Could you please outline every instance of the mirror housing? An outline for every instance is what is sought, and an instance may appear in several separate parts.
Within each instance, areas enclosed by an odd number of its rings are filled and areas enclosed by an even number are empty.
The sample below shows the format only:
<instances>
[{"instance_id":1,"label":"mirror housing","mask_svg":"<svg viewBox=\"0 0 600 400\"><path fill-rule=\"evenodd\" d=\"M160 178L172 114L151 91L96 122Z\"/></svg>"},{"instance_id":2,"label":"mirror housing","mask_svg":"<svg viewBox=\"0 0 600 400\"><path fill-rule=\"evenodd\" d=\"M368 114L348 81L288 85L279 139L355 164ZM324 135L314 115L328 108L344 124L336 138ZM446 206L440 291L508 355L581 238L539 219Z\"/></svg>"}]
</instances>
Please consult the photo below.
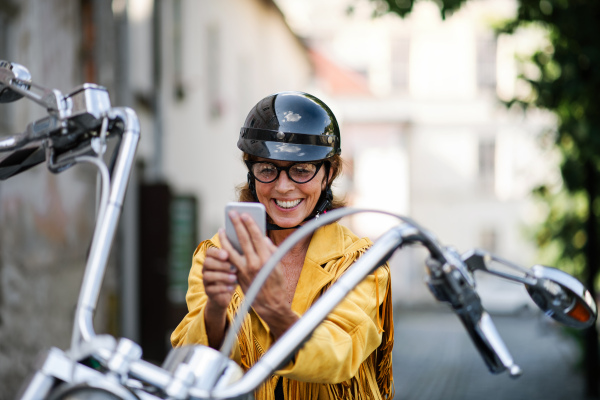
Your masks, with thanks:
<instances>
[{"instance_id":1,"label":"mirror housing","mask_svg":"<svg viewBox=\"0 0 600 400\"><path fill-rule=\"evenodd\" d=\"M8 62L9 61L0 60L0 103L9 103L18 100L23 97L23 95L11 89L10 85L14 85L23 90L29 90L31 83L31 75L27 68L19 64Z\"/></svg>"},{"instance_id":2,"label":"mirror housing","mask_svg":"<svg viewBox=\"0 0 600 400\"><path fill-rule=\"evenodd\" d=\"M538 265L534 265L531 269L534 279L535 284L526 284L525 287L532 299L544 313L561 323L567 326L580 329L588 328L595 323L597 315L597 307L594 299L590 292L575 278L563 271L550 267Z\"/></svg>"}]
</instances>

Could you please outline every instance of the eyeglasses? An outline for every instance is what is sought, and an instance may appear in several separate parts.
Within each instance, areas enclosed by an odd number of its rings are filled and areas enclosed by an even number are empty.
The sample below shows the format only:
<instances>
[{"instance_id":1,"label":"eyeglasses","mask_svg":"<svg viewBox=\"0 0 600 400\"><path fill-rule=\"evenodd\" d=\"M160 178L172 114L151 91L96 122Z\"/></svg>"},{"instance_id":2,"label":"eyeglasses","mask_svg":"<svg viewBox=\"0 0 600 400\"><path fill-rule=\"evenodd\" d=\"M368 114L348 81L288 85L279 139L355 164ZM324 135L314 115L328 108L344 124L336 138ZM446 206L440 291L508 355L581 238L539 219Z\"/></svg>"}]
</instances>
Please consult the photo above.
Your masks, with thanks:
<instances>
[{"instance_id":1,"label":"eyeglasses","mask_svg":"<svg viewBox=\"0 0 600 400\"><path fill-rule=\"evenodd\" d=\"M315 162L317 163L307 162L298 162L285 167L280 167L270 162L254 161L245 161L246 164L252 177L263 183L270 183L277 180L281 171L285 171L289 179L298 184L306 183L313 179L316 175L325 161Z\"/></svg>"}]
</instances>

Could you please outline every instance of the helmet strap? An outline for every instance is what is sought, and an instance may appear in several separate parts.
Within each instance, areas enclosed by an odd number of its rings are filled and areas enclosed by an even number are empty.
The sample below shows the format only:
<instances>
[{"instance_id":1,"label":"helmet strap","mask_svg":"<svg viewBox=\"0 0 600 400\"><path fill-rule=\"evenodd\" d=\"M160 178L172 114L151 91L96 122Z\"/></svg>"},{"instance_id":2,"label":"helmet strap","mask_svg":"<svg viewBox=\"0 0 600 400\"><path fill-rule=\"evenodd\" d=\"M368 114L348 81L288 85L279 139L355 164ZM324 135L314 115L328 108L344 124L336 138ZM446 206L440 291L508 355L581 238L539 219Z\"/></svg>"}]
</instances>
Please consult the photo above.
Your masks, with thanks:
<instances>
[{"instance_id":1,"label":"helmet strap","mask_svg":"<svg viewBox=\"0 0 600 400\"><path fill-rule=\"evenodd\" d=\"M255 202L259 202L256 191L255 182L249 171L247 174L247 180L249 188L253 196Z\"/></svg>"},{"instance_id":2,"label":"helmet strap","mask_svg":"<svg viewBox=\"0 0 600 400\"><path fill-rule=\"evenodd\" d=\"M333 199L333 195L329 181L329 174L331 165L329 161L325 161L325 172L326 186L325 190L321 194L319 200L315 209L315 214L314 218L318 218L322 213L326 213L329 208L330 210L332 203Z\"/></svg>"},{"instance_id":3,"label":"helmet strap","mask_svg":"<svg viewBox=\"0 0 600 400\"><path fill-rule=\"evenodd\" d=\"M315 213L314 218L318 218L321 214L326 213L328 209L330 209L333 200L333 196L332 191L329 184L323 192L322 192L318 203L315 209ZM313 217L309 217L310 220Z\"/></svg>"},{"instance_id":4,"label":"helmet strap","mask_svg":"<svg viewBox=\"0 0 600 400\"><path fill-rule=\"evenodd\" d=\"M273 223L271 223L267 222L267 230L283 230L292 229L296 229L301 227L300 225L293 227L280 227L280 226Z\"/></svg>"}]
</instances>

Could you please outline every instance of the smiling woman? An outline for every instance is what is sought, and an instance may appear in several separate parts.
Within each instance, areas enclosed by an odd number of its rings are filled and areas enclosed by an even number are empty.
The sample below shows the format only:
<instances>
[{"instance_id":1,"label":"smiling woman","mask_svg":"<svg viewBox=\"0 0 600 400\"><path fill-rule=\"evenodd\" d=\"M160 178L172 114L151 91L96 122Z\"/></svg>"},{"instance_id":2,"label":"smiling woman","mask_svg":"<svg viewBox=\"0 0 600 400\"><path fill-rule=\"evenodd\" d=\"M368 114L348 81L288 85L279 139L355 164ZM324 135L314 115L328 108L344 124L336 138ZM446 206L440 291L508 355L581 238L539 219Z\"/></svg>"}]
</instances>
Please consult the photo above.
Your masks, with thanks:
<instances>
[{"instance_id":1,"label":"smiling woman","mask_svg":"<svg viewBox=\"0 0 600 400\"><path fill-rule=\"evenodd\" d=\"M265 206L268 218L267 237L262 236L258 227L247 215L230 214L244 255L233 249L222 230L211 239L201 243L194 254L187 295L188 313L171 336L173 346L198 343L217 348L221 345L225 331L257 273L282 242L305 222L345 203L332 195L331 185L340 173L342 165L340 131L335 117L327 105L312 95L301 92L282 92L262 98L250 112L241 130L238 145L248 168L247 183L239 188L239 201L260 202ZM309 341L295 354L294 358L256 391L256 399L381 399L393 397L391 358L393 342L392 306L389 268L386 263L366 278L328 317L315 331ZM262 288L238 336L238 341L231 356L245 369L250 368L373 243L367 238L360 238L337 222L323 227L297 244L282 260Z\"/></svg>"}]
</instances>

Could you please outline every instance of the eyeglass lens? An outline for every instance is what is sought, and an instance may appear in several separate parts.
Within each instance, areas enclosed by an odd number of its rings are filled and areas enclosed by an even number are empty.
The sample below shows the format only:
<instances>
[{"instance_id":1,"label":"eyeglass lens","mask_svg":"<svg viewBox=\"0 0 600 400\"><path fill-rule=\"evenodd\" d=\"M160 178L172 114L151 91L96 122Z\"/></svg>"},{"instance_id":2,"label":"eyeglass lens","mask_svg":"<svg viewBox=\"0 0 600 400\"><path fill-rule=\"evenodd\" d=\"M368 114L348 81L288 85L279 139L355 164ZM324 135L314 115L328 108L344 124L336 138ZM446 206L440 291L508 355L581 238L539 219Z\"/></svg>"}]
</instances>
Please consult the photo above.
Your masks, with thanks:
<instances>
[{"instance_id":1,"label":"eyeglass lens","mask_svg":"<svg viewBox=\"0 0 600 400\"><path fill-rule=\"evenodd\" d=\"M256 163L252 165L252 172L256 179L264 183L269 183L277 179L280 170L282 170L287 172L289 178L293 181L299 183L305 183L312 179L316 174L318 170L318 166L311 163L299 163L293 164L287 167L278 167L271 163Z\"/></svg>"}]
</instances>

